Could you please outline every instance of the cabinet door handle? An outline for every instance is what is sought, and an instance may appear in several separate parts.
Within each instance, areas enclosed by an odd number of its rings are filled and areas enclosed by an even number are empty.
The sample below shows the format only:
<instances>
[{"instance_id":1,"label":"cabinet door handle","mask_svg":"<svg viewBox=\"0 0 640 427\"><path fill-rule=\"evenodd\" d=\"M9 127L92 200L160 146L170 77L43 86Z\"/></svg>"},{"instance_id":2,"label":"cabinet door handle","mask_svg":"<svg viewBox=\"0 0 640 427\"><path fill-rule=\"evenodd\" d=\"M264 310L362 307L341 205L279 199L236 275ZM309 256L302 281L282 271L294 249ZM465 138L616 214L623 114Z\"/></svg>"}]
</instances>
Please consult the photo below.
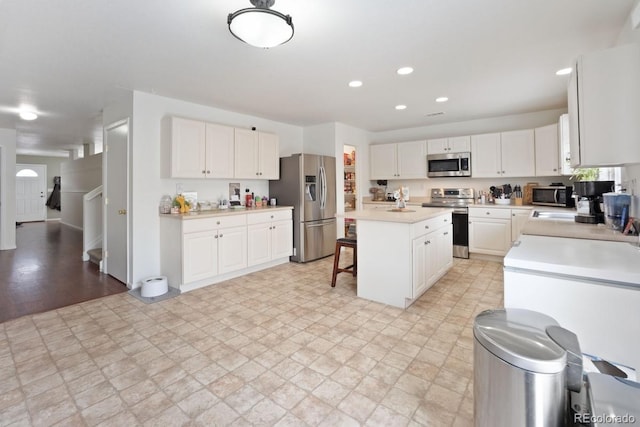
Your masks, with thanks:
<instances>
[{"instance_id":1,"label":"cabinet door handle","mask_svg":"<svg viewBox=\"0 0 640 427\"><path fill-rule=\"evenodd\" d=\"M426 240L428 241L425 243L430 244L431 243L430 240Z\"/></svg>"},{"instance_id":2,"label":"cabinet door handle","mask_svg":"<svg viewBox=\"0 0 640 427\"><path fill-rule=\"evenodd\" d=\"M486 212L486 215L490 215L490 212Z\"/></svg>"},{"instance_id":3,"label":"cabinet door handle","mask_svg":"<svg viewBox=\"0 0 640 427\"><path fill-rule=\"evenodd\" d=\"M213 237L217 239L218 237L218 235L216 235Z\"/></svg>"},{"instance_id":4,"label":"cabinet door handle","mask_svg":"<svg viewBox=\"0 0 640 427\"><path fill-rule=\"evenodd\" d=\"M204 170L202 170L202 174L205 174L207 172Z\"/></svg>"},{"instance_id":5,"label":"cabinet door handle","mask_svg":"<svg viewBox=\"0 0 640 427\"><path fill-rule=\"evenodd\" d=\"M449 233L448 232L444 232L443 235L448 235Z\"/></svg>"},{"instance_id":6,"label":"cabinet door handle","mask_svg":"<svg viewBox=\"0 0 640 427\"><path fill-rule=\"evenodd\" d=\"M217 221L216 224L219 225L220 223L220 221Z\"/></svg>"},{"instance_id":7,"label":"cabinet door handle","mask_svg":"<svg viewBox=\"0 0 640 427\"><path fill-rule=\"evenodd\" d=\"M210 174L211 173L210 170L207 170L207 174Z\"/></svg>"},{"instance_id":8,"label":"cabinet door handle","mask_svg":"<svg viewBox=\"0 0 640 427\"><path fill-rule=\"evenodd\" d=\"M223 236L223 234L220 234L219 237L222 238Z\"/></svg>"},{"instance_id":9,"label":"cabinet door handle","mask_svg":"<svg viewBox=\"0 0 640 427\"><path fill-rule=\"evenodd\" d=\"M425 225L425 229L429 229L429 226L427 225Z\"/></svg>"}]
</instances>

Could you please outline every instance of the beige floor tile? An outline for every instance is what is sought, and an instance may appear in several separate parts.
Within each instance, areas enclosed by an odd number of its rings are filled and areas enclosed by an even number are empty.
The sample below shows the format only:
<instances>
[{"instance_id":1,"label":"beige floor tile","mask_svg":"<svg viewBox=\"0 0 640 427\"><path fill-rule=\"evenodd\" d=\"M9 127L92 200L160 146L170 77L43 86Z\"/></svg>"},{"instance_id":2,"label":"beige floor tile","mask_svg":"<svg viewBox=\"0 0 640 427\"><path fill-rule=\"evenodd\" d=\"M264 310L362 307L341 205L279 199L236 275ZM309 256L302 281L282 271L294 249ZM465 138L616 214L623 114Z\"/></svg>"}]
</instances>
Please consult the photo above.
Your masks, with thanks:
<instances>
[{"instance_id":1,"label":"beige floor tile","mask_svg":"<svg viewBox=\"0 0 640 427\"><path fill-rule=\"evenodd\" d=\"M337 288L328 287L332 265L331 257L311 263L285 265L190 292L160 303L145 305L124 293L0 324L0 407L3 425L170 425L203 426L218 425L249 426L254 425L303 426L364 425L467 426L473 423L473 319L483 309L501 307L503 276L500 263L456 259L452 270L405 311L355 297L355 278L340 274Z\"/></svg>"}]
</instances>

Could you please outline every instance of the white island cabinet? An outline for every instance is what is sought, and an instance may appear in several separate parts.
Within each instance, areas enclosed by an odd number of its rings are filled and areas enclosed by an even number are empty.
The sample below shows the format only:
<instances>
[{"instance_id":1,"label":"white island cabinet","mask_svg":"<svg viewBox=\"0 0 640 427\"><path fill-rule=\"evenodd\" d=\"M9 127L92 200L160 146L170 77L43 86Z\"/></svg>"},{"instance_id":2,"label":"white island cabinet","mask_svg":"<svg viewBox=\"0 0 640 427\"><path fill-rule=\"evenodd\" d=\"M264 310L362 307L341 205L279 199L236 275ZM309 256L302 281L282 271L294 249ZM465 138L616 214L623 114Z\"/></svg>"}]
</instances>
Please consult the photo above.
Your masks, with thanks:
<instances>
[{"instance_id":1,"label":"white island cabinet","mask_svg":"<svg viewBox=\"0 0 640 427\"><path fill-rule=\"evenodd\" d=\"M449 270L453 263L452 252L452 234L451 209L417 207L403 212L393 212L391 208L384 210L364 210L345 213L345 218L357 219L358 258L357 293L359 297L406 309L411 304Z\"/></svg>"},{"instance_id":2,"label":"white island cabinet","mask_svg":"<svg viewBox=\"0 0 640 427\"><path fill-rule=\"evenodd\" d=\"M522 308L537 311L553 317L560 325L576 334L583 352L640 369L640 251L635 243L522 235L504 258L504 307L509 308Z\"/></svg>"},{"instance_id":3,"label":"white island cabinet","mask_svg":"<svg viewBox=\"0 0 640 427\"><path fill-rule=\"evenodd\" d=\"M193 214L171 215L161 215L160 237L161 249L162 274L166 276L171 287L178 288L183 292L209 285L287 262L292 252L293 243L292 234L292 207L269 207L263 208L241 210L205 211Z\"/></svg>"}]
</instances>

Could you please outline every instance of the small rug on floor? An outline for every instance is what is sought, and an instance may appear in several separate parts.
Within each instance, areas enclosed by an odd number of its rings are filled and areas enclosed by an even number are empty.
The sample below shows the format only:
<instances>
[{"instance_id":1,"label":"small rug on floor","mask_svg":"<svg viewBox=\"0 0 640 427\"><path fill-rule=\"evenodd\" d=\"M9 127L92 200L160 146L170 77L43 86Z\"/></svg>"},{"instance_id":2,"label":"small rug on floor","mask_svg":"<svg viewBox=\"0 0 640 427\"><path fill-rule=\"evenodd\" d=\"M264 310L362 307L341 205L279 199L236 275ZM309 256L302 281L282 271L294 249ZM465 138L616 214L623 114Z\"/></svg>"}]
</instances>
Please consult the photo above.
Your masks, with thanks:
<instances>
[{"instance_id":1,"label":"small rug on floor","mask_svg":"<svg viewBox=\"0 0 640 427\"><path fill-rule=\"evenodd\" d=\"M128 293L144 303L149 304L169 299L174 297L180 295L180 290L175 288L170 287L167 293L158 296L152 297L143 297L141 294L141 287L139 287L128 291Z\"/></svg>"}]
</instances>

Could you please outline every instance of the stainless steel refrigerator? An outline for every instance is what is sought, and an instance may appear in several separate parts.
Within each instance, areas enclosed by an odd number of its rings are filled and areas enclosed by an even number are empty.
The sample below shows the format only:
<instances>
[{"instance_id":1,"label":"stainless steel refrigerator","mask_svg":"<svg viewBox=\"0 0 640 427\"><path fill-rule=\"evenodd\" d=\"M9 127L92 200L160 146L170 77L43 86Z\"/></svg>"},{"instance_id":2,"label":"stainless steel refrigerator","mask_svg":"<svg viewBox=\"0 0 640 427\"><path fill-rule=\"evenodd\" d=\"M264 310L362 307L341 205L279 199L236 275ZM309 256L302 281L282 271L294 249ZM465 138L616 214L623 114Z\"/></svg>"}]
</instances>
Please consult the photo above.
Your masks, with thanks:
<instances>
[{"instance_id":1,"label":"stainless steel refrigerator","mask_svg":"<svg viewBox=\"0 0 640 427\"><path fill-rule=\"evenodd\" d=\"M334 157L307 154L295 154L289 157L280 158L280 180L269 182L269 195L276 198L279 205L293 205L293 237L294 241L293 256L289 259L296 262L307 262L331 255L334 251L336 238L336 161Z\"/></svg>"}]
</instances>

